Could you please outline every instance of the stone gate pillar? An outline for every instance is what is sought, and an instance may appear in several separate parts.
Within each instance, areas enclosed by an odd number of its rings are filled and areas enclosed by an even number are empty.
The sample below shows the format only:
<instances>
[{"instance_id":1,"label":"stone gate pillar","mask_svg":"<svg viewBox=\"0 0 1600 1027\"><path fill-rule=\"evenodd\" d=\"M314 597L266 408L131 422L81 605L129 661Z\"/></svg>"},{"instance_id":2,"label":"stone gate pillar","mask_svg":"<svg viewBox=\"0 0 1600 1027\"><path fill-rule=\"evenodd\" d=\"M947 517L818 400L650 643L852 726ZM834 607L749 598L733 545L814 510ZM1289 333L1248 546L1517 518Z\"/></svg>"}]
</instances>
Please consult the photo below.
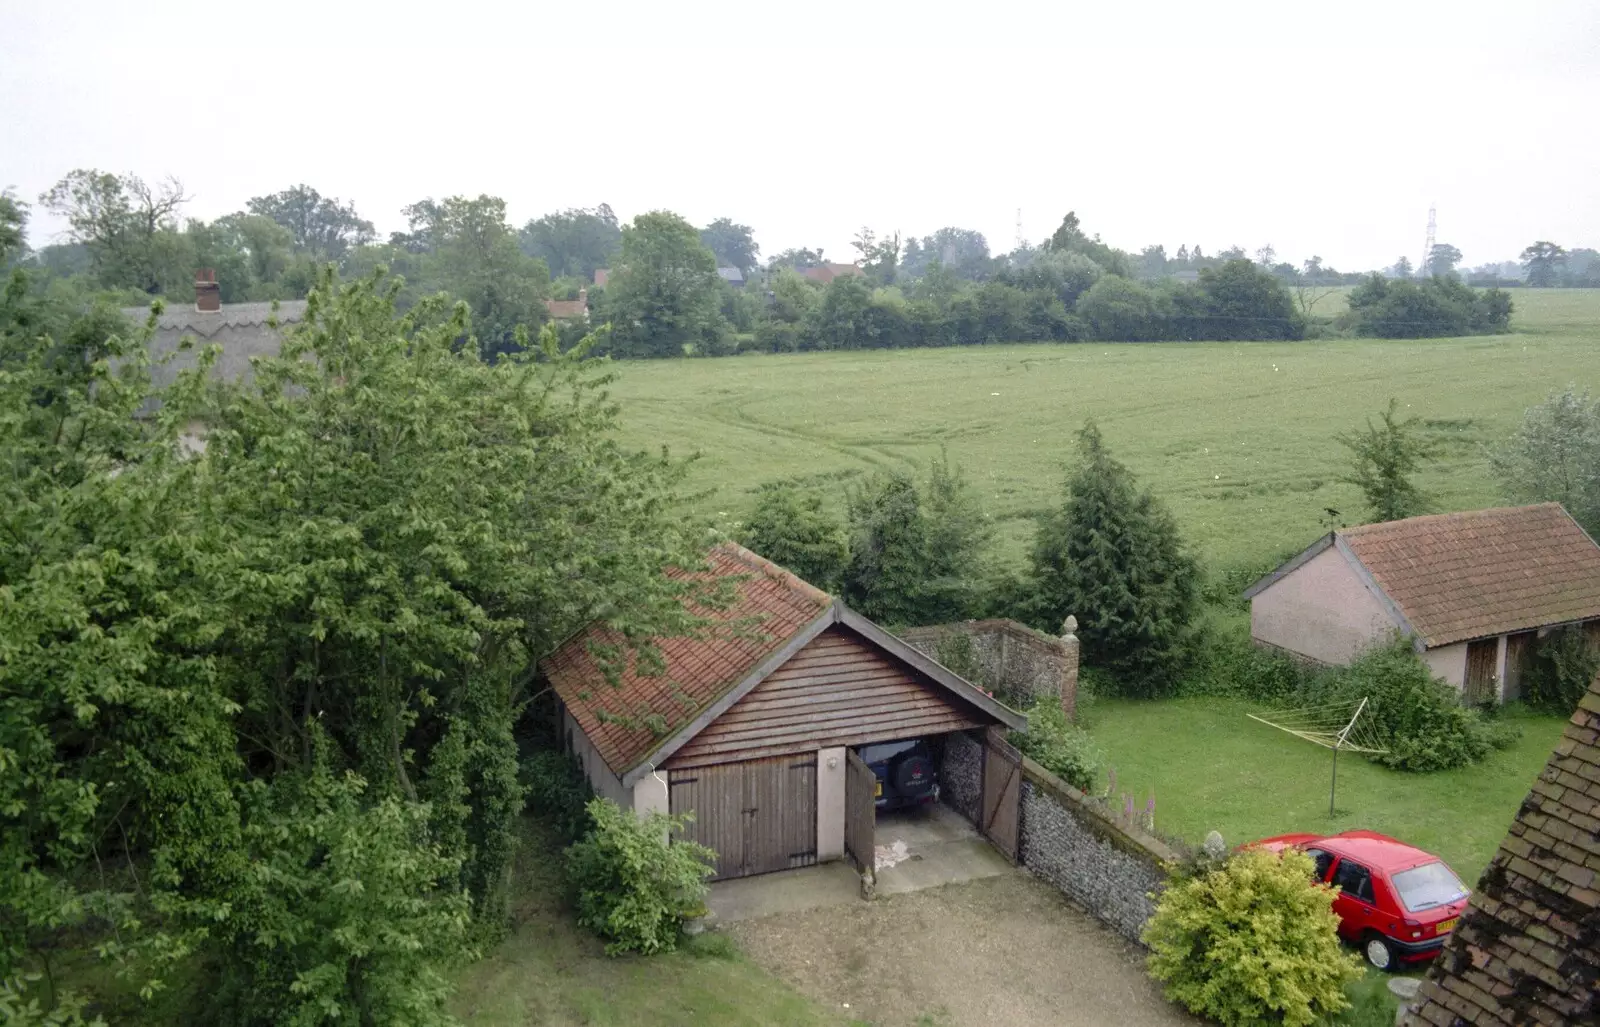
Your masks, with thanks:
<instances>
[{"instance_id":1,"label":"stone gate pillar","mask_svg":"<svg viewBox=\"0 0 1600 1027\"><path fill-rule=\"evenodd\" d=\"M1075 616L1068 615L1063 624L1060 645L1063 658L1060 685L1060 701L1067 720L1071 723L1075 717L1075 702L1079 673L1080 643L1075 634L1077 623Z\"/></svg>"}]
</instances>

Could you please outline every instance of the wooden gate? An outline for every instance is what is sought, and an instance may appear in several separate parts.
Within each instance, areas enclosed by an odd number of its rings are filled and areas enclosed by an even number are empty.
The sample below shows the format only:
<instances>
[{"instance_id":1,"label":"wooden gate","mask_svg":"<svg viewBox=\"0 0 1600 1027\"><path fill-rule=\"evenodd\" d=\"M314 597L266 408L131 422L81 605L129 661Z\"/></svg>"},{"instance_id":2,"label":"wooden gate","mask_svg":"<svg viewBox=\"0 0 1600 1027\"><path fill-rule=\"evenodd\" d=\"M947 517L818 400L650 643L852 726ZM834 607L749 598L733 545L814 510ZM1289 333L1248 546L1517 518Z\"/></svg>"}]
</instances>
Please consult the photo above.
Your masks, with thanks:
<instances>
[{"instance_id":1,"label":"wooden gate","mask_svg":"<svg viewBox=\"0 0 1600 1027\"><path fill-rule=\"evenodd\" d=\"M1006 741L1000 728L990 727L985 733L982 791L978 824L983 834L1013 862L1017 861L1019 853L1021 786L1021 753Z\"/></svg>"},{"instance_id":2,"label":"wooden gate","mask_svg":"<svg viewBox=\"0 0 1600 1027\"><path fill-rule=\"evenodd\" d=\"M1498 639L1487 639L1468 643L1462 701L1469 705L1481 705L1495 702L1498 698L1497 664L1498 660Z\"/></svg>"},{"instance_id":3,"label":"wooden gate","mask_svg":"<svg viewBox=\"0 0 1600 1027\"><path fill-rule=\"evenodd\" d=\"M669 771L669 810L674 814L693 813L694 819L682 836L712 848L717 855L713 880L745 876L816 863L817 790L815 754L682 769Z\"/></svg>"},{"instance_id":4,"label":"wooden gate","mask_svg":"<svg viewBox=\"0 0 1600 1027\"><path fill-rule=\"evenodd\" d=\"M1522 697L1523 691L1522 679L1535 654L1537 643L1537 631L1528 631L1509 635L1507 639L1505 678L1502 690L1502 701L1511 701Z\"/></svg>"},{"instance_id":5,"label":"wooden gate","mask_svg":"<svg viewBox=\"0 0 1600 1027\"><path fill-rule=\"evenodd\" d=\"M853 749L848 749L845 790L845 849L860 874L875 874L875 832L877 779L875 774Z\"/></svg>"}]
</instances>

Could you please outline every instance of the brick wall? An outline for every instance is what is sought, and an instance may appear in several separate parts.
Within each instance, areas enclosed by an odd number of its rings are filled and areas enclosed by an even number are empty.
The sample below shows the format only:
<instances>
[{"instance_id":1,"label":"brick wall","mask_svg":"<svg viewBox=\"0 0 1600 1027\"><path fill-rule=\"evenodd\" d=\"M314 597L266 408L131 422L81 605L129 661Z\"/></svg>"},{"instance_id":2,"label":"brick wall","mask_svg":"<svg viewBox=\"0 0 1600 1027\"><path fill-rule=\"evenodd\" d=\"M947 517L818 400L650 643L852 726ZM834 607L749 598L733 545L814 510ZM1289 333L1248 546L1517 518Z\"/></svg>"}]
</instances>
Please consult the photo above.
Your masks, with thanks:
<instances>
[{"instance_id":1,"label":"brick wall","mask_svg":"<svg viewBox=\"0 0 1600 1027\"><path fill-rule=\"evenodd\" d=\"M1074 710L1078 665L1077 640L1053 637L1011 620L980 620L908 629L902 636L906 643L937 660L940 642L951 636L963 635L971 640L980 680L973 682L1021 705L1029 705L1045 696L1060 697L1070 717Z\"/></svg>"},{"instance_id":2,"label":"brick wall","mask_svg":"<svg viewBox=\"0 0 1600 1027\"><path fill-rule=\"evenodd\" d=\"M1033 874L1047 881L1126 938L1138 942L1141 929L1155 909L1152 897L1168 877L1162 864L1175 862L1180 856L1166 844L1140 830L1117 823L1113 815L1032 761L1023 759L1021 861Z\"/></svg>"}]
</instances>

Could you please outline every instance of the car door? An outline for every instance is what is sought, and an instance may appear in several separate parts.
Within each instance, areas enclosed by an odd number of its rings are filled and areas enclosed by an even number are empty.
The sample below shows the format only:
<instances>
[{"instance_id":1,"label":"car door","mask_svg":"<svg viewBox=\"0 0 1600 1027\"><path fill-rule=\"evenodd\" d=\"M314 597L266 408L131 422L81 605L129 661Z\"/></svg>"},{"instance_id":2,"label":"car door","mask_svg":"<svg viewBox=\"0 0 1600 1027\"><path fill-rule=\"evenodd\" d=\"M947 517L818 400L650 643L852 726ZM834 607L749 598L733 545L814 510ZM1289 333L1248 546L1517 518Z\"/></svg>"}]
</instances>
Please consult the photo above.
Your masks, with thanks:
<instances>
[{"instance_id":1,"label":"car door","mask_svg":"<svg viewBox=\"0 0 1600 1027\"><path fill-rule=\"evenodd\" d=\"M1347 857L1342 857L1335 866L1329 883L1339 889L1333 904L1334 910L1340 919L1340 934L1352 941L1361 939L1367 931L1378 926L1379 913L1375 905L1375 893L1372 873L1369 868Z\"/></svg>"},{"instance_id":2,"label":"car door","mask_svg":"<svg viewBox=\"0 0 1600 1027\"><path fill-rule=\"evenodd\" d=\"M1305 854L1313 860L1314 866L1314 880L1318 883L1326 883L1330 870L1335 858L1333 854L1323 849L1312 847L1304 850Z\"/></svg>"}]
</instances>

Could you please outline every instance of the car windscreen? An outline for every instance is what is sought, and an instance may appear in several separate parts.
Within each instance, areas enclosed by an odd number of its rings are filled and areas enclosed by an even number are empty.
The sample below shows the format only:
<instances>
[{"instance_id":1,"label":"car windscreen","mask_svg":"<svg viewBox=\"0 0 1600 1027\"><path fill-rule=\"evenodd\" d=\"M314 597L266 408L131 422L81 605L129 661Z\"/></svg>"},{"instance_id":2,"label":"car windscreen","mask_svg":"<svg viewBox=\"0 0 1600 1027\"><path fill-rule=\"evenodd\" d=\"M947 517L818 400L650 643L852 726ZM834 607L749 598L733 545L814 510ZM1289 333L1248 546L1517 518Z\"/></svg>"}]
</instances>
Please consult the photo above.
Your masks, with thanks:
<instances>
[{"instance_id":1,"label":"car windscreen","mask_svg":"<svg viewBox=\"0 0 1600 1027\"><path fill-rule=\"evenodd\" d=\"M1441 861L1422 865L1394 874L1392 880L1402 902L1409 911L1419 912L1453 902L1468 895L1468 890L1456 875Z\"/></svg>"},{"instance_id":2,"label":"car windscreen","mask_svg":"<svg viewBox=\"0 0 1600 1027\"><path fill-rule=\"evenodd\" d=\"M858 752L864 762L874 764L885 760L915 747L918 743L913 740L899 742L874 744L861 747Z\"/></svg>"}]
</instances>

